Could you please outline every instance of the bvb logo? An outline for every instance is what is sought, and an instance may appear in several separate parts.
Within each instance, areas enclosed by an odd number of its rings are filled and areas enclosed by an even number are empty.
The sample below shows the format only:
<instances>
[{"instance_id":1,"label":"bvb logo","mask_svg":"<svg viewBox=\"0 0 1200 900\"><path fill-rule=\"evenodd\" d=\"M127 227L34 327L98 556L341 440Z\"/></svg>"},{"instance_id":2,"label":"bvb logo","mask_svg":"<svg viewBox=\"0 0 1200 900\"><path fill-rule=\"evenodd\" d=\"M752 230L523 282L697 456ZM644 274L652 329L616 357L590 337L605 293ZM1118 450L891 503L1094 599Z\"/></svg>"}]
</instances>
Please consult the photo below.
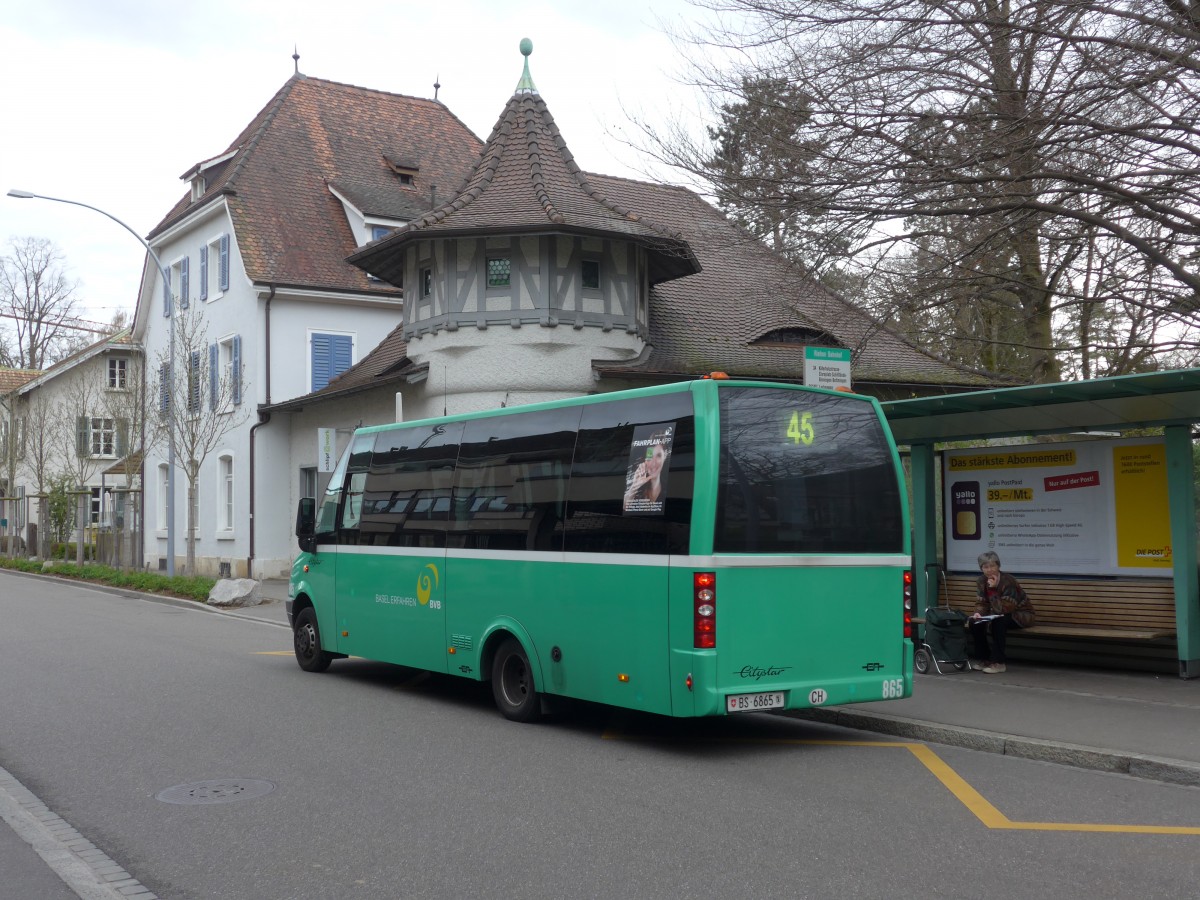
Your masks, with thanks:
<instances>
[{"instance_id":1,"label":"bvb logo","mask_svg":"<svg viewBox=\"0 0 1200 900\"><path fill-rule=\"evenodd\" d=\"M427 564L424 569L429 571L423 571L418 575L417 584L417 596L421 605L428 605L432 591L438 584L438 570L435 564Z\"/></svg>"}]
</instances>

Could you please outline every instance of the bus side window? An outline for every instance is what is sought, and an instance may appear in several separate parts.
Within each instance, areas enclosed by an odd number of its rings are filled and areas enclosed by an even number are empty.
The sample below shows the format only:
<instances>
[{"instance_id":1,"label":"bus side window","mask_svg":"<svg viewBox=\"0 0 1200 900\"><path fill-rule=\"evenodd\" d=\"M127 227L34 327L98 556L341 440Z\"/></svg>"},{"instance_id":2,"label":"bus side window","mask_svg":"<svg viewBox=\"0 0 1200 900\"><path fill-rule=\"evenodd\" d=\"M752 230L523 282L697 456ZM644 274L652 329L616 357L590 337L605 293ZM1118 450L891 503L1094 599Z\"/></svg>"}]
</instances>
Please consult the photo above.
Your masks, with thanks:
<instances>
[{"instance_id":1,"label":"bus side window","mask_svg":"<svg viewBox=\"0 0 1200 900\"><path fill-rule=\"evenodd\" d=\"M350 446L347 446L335 467L328 483L316 516L315 533L319 539L323 534L328 538L336 534L336 521L351 450Z\"/></svg>"},{"instance_id":2,"label":"bus side window","mask_svg":"<svg viewBox=\"0 0 1200 900\"><path fill-rule=\"evenodd\" d=\"M454 471L463 427L461 422L432 426L400 427L377 432L370 469L364 482L363 509L359 538L359 543L376 545L441 548L445 546L449 517L449 503Z\"/></svg>"},{"instance_id":3,"label":"bus side window","mask_svg":"<svg viewBox=\"0 0 1200 900\"><path fill-rule=\"evenodd\" d=\"M454 546L471 549L516 550L561 550L561 534L558 530L570 459L575 447L580 408L570 408L516 413L472 420L465 427L454 487Z\"/></svg>"},{"instance_id":4,"label":"bus side window","mask_svg":"<svg viewBox=\"0 0 1200 900\"><path fill-rule=\"evenodd\" d=\"M689 552L695 460L695 427L691 393L680 393L584 406L568 492L564 550L578 552L660 554ZM637 515L625 513L623 502L635 431L640 425L674 422L665 501L660 512Z\"/></svg>"}]
</instances>

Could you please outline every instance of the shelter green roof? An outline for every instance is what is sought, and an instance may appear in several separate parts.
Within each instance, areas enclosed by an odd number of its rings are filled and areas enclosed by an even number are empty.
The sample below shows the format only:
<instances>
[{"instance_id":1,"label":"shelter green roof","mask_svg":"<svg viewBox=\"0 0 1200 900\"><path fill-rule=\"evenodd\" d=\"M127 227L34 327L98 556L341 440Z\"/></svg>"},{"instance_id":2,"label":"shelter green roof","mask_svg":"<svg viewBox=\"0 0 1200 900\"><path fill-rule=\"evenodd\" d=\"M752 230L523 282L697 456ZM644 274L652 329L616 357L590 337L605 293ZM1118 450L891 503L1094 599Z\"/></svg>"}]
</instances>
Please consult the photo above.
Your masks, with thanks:
<instances>
[{"instance_id":1,"label":"shelter green roof","mask_svg":"<svg viewBox=\"0 0 1200 900\"><path fill-rule=\"evenodd\" d=\"M1173 425L1189 425L1200 421L1200 368L987 390L887 402L881 404L898 444L930 443L977 439Z\"/></svg>"}]
</instances>

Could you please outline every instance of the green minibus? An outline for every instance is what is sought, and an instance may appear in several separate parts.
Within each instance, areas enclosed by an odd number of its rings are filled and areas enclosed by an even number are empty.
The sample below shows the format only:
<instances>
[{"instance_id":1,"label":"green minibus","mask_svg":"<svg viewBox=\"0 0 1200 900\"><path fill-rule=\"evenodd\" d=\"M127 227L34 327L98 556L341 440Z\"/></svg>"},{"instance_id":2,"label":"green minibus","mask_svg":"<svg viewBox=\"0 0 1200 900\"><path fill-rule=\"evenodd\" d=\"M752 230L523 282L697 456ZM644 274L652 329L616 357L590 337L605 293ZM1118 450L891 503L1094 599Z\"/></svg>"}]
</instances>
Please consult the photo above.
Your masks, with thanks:
<instances>
[{"instance_id":1,"label":"green minibus","mask_svg":"<svg viewBox=\"0 0 1200 900\"><path fill-rule=\"evenodd\" d=\"M564 697L676 717L710 716L904 698L912 694L913 648L908 636L909 527L906 495L897 450L876 400L847 392L716 378L355 430L321 499L302 498L295 525L301 551L292 568L287 608L300 668L315 672L346 656L375 660L488 682L500 711L511 720L531 721Z\"/></svg>"}]
</instances>

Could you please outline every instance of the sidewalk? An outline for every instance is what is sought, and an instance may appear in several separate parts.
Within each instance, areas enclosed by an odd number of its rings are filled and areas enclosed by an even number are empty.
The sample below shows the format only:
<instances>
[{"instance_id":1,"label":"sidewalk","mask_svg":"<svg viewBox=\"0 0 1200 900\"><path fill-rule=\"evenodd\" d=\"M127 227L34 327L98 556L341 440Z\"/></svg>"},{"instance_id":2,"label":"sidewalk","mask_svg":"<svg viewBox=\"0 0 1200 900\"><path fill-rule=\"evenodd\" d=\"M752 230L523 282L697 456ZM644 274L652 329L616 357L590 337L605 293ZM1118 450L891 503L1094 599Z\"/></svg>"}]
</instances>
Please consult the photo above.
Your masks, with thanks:
<instances>
[{"instance_id":1,"label":"sidewalk","mask_svg":"<svg viewBox=\"0 0 1200 900\"><path fill-rule=\"evenodd\" d=\"M975 671L944 675L914 675L914 695L909 699L796 712L793 716L920 741L929 741L1184 784L1200 786L1200 679L1187 681L1168 675L1028 664L1017 661L1004 674L988 675ZM269 579L261 584L265 605L236 611L241 614L286 624L287 581Z\"/></svg>"}]
</instances>

